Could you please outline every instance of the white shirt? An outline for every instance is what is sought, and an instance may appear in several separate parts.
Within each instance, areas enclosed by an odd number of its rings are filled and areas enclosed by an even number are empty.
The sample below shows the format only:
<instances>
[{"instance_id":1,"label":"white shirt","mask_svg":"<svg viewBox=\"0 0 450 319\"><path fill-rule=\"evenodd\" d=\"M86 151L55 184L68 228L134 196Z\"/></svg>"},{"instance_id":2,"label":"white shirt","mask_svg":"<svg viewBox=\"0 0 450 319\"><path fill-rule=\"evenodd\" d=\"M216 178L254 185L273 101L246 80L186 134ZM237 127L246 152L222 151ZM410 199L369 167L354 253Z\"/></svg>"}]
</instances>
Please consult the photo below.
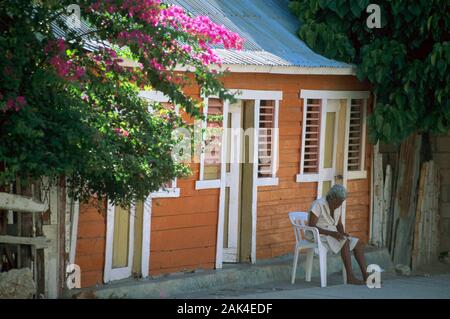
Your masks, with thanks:
<instances>
[{"instance_id":1,"label":"white shirt","mask_svg":"<svg viewBox=\"0 0 450 319\"><path fill-rule=\"evenodd\" d=\"M332 213L326 198L319 198L312 203L309 212L312 212L318 219L316 227L326 230L331 231L337 231L337 226L339 222L341 211L340 209L335 209ZM331 236L321 234L320 236L321 242L328 248L326 249L331 249L334 253L338 253L341 249L345 243L347 239L338 240ZM348 237L350 244L350 250L353 250L357 243L358 239L354 237ZM312 232L305 232L305 237L309 240L314 241Z\"/></svg>"}]
</instances>

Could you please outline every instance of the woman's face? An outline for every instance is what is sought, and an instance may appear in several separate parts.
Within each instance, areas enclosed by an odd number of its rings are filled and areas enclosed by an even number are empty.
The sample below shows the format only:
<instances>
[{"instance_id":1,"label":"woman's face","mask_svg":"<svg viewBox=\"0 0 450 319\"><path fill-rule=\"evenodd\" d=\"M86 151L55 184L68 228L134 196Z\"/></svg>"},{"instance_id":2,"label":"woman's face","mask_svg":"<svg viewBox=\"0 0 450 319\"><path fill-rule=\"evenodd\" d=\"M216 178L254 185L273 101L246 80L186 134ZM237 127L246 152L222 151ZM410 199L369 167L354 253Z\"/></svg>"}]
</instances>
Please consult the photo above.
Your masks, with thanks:
<instances>
[{"instance_id":1,"label":"woman's face","mask_svg":"<svg viewBox=\"0 0 450 319\"><path fill-rule=\"evenodd\" d=\"M336 209L340 207L344 201L345 200L339 199L334 199L330 201L329 200L329 205L330 209Z\"/></svg>"}]
</instances>

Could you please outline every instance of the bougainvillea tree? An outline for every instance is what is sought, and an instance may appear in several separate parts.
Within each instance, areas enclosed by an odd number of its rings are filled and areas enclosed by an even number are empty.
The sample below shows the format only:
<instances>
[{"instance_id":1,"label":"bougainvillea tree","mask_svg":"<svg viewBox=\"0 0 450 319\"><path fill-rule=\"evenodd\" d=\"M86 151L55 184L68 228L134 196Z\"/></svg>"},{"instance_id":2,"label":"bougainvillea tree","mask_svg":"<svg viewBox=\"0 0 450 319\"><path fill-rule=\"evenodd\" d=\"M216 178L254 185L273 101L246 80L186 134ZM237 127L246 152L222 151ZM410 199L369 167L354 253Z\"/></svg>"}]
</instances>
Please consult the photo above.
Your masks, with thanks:
<instances>
[{"instance_id":1,"label":"bougainvillea tree","mask_svg":"<svg viewBox=\"0 0 450 319\"><path fill-rule=\"evenodd\" d=\"M180 7L166 5L158 0L136 0L76 1L80 10L81 28L74 13L67 12L67 8L74 1L0 1L0 184L5 185L17 179L34 179L43 176L54 178L62 176L66 177L74 196L86 199L95 194L123 204L127 204L156 190L164 183L188 172L188 166L174 161L170 153L176 142L172 134L173 129L184 124L171 110L157 104L152 106L153 112L148 112L148 105L138 96L139 90L150 89L162 92L192 116L199 116L199 102L187 96L182 89L189 85L196 84L207 94L214 94L224 98L231 98L220 83L219 74L211 70L210 65L220 65L220 59L210 47L217 44L229 49L240 49L243 41L239 36L214 23L207 17L192 17ZM185 66L188 72L178 73L174 69Z\"/></svg>"},{"instance_id":2,"label":"bougainvillea tree","mask_svg":"<svg viewBox=\"0 0 450 319\"><path fill-rule=\"evenodd\" d=\"M370 81L377 98L377 103L368 121L371 141L400 142L415 131L442 133L450 129L450 33L450 1L444 0L403 1L405 0L385 1L353 0L349 1L314 0L290 1L290 9L301 19L299 35L313 50L328 57L356 64L358 79ZM371 3L379 5L381 23L380 28L368 28L367 21L373 11L366 9Z\"/></svg>"}]
</instances>

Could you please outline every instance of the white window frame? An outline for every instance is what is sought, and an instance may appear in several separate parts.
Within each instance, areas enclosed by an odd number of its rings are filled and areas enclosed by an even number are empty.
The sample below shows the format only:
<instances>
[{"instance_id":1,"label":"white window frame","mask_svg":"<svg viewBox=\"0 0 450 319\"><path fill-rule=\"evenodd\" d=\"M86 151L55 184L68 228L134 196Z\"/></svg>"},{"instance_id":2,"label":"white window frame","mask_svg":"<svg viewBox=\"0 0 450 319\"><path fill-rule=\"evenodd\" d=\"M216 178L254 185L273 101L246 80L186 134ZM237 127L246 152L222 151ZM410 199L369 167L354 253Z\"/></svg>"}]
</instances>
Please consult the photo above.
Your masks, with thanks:
<instances>
[{"instance_id":1,"label":"white window frame","mask_svg":"<svg viewBox=\"0 0 450 319\"><path fill-rule=\"evenodd\" d=\"M299 173L296 177L296 182L318 182L322 173L321 165L324 142L325 127L324 122L327 109L327 103L328 99L343 99L347 100L347 109L350 110L351 100L354 99L363 99L363 120L361 146L361 169L358 171L348 171L347 167L348 163L347 155L348 145L348 136L345 137L344 170L347 176L346 180L359 179L363 179L367 178L367 172L364 168L366 136L366 125L367 103L370 93L369 91L339 91L317 90L301 90L300 94L300 98L303 99L303 115L300 157L300 162ZM321 113L320 141L319 152L319 171L315 174L304 174L303 169L305 141L306 127L306 118L307 100L309 99L320 99L322 104ZM347 113L346 120L346 131L348 135L349 119L349 113Z\"/></svg>"},{"instance_id":2,"label":"white window frame","mask_svg":"<svg viewBox=\"0 0 450 319\"><path fill-rule=\"evenodd\" d=\"M177 178L172 179L172 187L168 188L161 188L157 191L150 194L152 198L173 198L180 197L180 188L177 187ZM139 94L140 97L152 102L165 103L171 102L170 101L169 97L158 91L141 91ZM175 109L176 114L179 114L179 106L176 104ZM151 109L149 106L149 112Z\"/></svg>"},{"instance_id":3,"label":"white window frame","mask_svg":"<svg viewBox=\"0 0 450 319\"><path fill-rule=\"evenodd\" d=\"M257 123L259 123L260 101L263 100L271 100L275 101L274 120L274 142L272 145L273 166L272 164L272 177L257 178L256 185L259 186L276 186L279 184L279 180L276 174L278 166L279 151L278 142L279 134L278 130L279 114L279 105L283 95L282 91L251 90L239 89L230 89L229 92L234 95L236 99L245 100L255 100L255 115L258 119ZM200 156L200 163L199 180L196 181L196 190L220 188L221 183L221 179L209 180L204 180L204 152L202 151ZM206 117L207 119L208 103L209 98L220 98L216 96L203 97L205 106L203 110L204 120L202 120L202 149L204 149L204 141L205 139L203 131L207 126ZM229 103L228 101L224 101L223 112L228 109ZM258 129L258 137L256 141L259 141L259 126L254 129ZM256 153L258 153L257 143L255 143ZM224 136L222 136L222 146L224 143ZM220 156L224 156L222 152Z\"/></svg>"},{"instance_id":4,"label":"white window frame","mask_svg":"<svg viewBox=\"0 0 450 319\"><path fill-rule=\"evenodd\" d=\"M280 100L272 98L268 99L262 99L265 100L270 100L275 101L274 112L274 116L273 131L272 135L273 141L271 150L272 158L272 177L257 177L257 186L277 186L279 182L277 175L278 162L279 152L279 146L278 148L279 140L279 106ZM256 107L258 118L258 124L259 122L260 108L260 104L261 98L257 107ZM258 146L257 150L259 156L259 135L260 131L258 126ZM255 164L258 166L258 163Z\"/></svg>"},{"instance_id":5,"label":"white window frame","mask_svg":"<svg viewBox=\"0 0 450 319\"><path fill-rule=\"evenodd\" d=\"M200 163L199 178L196 182L195 187L196 190L211 189L219 189L221 185L221 179L207 180L204 179L205 161L205 141L206 137L205 135L205 131L207 127L207 119L209 102L209 98L217 99L220 97L214 96L203 96L204 105L203 109L203 113L204 119L202 120L201 127L202 132L201 135L201 144ZM222 114L224 117L222 121L222 129L224 126L225 120L225 110L228 110L229 101L223 101L223 105ZM220 155L222 160L224 150L224 134L222 134L221 144L222 146Z\"/></svg>"}]
</instances>

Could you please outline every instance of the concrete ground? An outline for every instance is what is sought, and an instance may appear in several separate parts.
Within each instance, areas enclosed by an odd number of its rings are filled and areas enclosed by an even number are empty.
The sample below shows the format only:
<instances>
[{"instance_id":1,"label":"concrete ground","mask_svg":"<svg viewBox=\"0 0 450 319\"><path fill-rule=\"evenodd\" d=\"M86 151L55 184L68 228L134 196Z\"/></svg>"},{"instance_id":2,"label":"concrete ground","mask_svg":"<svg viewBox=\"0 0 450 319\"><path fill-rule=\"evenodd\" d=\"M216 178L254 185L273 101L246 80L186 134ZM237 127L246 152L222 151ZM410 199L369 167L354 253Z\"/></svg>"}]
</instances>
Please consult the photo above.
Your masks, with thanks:
<instances>
[{"instance_id":1,"label":"concrete ground","mask_svg":"<svg viewBox=\"0 0 450 319\"><path fill-rule=\"evenodd\" d=\"M312 281L308 283L304 281L305 256L301 256L296 275L296 281L294 285L290 284L292 269L292 256L288 255L267 260L260 260L255 264L224 264L223 269L190 271L139 279L127 279L114 282L94 288L76 289L67 292L67 298L158 299L201 299L242 298L246 299L333 298L450 298L450 264L438 263L416 272L408 276L401 276L396 274L387 249L368 247L365 253L368 264L376 264L386 271L381 273L382 287L370 289L366 286L343 285L342 274L342 261L340 256L330 254L327 261L328 267L328 287L320 288L319 263L316 257L313 263ZM359 267L353 259L353 269L358 271L354 273L360 276Z\"/></svg>"},{"instance_id":2,"label":"concrete ground","mask_svg":"<svg viewBox=\"0 0 450 319\"><path fill-rule=\"evenodd\" d=\"M369 288L365 286L343 285L341 273L335 273L328 276L328 287L320 288L320 279L314 276L309 284L303 280L297 280L294 286L286 282L275 282L244 289L223 289L206 293L197 293L181 296L177 296L174 298L205 299L319 299L432 299L450 299L450 266L441 263L437 263L424 269L415 272L408 276L403 276L390 272L381 274L382 283L381 288Z\"/></svg>"}]
</instances>

